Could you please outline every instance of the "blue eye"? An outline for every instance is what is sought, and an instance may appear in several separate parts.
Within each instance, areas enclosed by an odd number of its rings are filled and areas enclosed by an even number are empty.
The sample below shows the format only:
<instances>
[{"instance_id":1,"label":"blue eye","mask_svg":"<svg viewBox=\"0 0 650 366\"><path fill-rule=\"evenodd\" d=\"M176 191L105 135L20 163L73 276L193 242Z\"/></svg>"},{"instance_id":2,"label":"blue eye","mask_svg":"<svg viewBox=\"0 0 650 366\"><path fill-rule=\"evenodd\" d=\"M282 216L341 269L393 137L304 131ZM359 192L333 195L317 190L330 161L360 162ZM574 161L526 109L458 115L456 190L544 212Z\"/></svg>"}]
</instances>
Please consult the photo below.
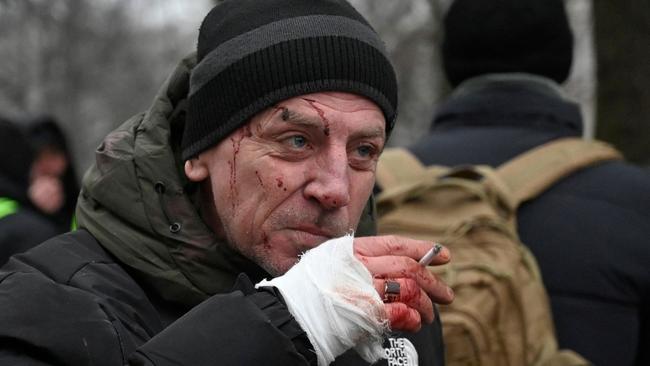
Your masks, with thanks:
<instances>
[{"instance_id":1,"label":"blue eye","mask_svg":"<svg viewBox=\"0 0 650 366\"><path fill-rule=\"evenodd\" d=\"M364 157L368 157L372 155L374 153L374 149L372 146L366 145L361 145L363 146L359 146L357 150L360 156Z\"/></svg>"},{"instance_id":2,"label":"blue eye","mask_svg":"<svg viewBox=\"0 0 650 366\"><path fill-rule=\"evenodd\" d=\"M304 136L298 135L294 135L296 136L291 136L289 139L292 146L296 148L302 148L306 146L307 144L307 140Z\"/></svg>"}]
</instances>

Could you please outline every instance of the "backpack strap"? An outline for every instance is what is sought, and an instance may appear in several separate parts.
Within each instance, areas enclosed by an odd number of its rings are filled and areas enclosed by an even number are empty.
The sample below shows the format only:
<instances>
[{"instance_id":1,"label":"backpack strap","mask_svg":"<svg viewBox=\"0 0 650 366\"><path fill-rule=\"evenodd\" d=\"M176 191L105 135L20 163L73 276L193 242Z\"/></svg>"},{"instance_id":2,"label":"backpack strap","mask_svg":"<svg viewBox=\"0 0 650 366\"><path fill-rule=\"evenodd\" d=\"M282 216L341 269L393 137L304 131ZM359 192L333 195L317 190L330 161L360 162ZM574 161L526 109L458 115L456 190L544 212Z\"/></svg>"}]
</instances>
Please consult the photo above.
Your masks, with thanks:
<instances>
[{"instance_id":1,"label":"backpack strap","mask_svg":"<svg viewBox=\"0 0 650 366\"><path fill-rule=\"evenodd\" d=\"M401 185L407 183L417 182L427 175L427 168L412 154L408 150L403 148L396 147L385 149L378 162L376 170L376 182L385 191Z\"/></svg>"},{"instance_id":2,"label":"backpack strap","mask_svg":"<svg viewBox=\"0 0 650 366\"><path fill-rule=\"evenodd\" d=\"M506 183L513 195L515 206L535 197L559 180L580 169L606 161L623 159L622 154L609 144L599 141L590 141L579 138L563 138L551 141L523 153L498 167L497 172Z\"/></svg>"}]
</instances>

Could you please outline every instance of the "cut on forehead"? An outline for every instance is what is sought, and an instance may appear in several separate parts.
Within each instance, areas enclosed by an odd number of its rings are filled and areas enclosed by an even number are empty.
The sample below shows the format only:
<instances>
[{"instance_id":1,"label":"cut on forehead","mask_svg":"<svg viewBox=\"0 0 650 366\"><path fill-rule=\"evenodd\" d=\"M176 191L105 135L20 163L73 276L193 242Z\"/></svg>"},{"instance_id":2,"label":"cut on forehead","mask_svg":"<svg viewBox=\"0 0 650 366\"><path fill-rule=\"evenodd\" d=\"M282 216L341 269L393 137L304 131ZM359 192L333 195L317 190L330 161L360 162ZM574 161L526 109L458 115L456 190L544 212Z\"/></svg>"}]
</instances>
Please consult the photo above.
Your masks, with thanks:
<instances>
[{"instance_id":1,"label":"cut on forehead","mask_svg":"<svg viewBox=\"0 0 650 366\"><path fill-rule=\"evenodd\" d=\"M279 110L281 120L287 123L309 127L315 127L320 128L324 127L325 123L322 118L317 116L304 114L289 107L280 106L275 108ZM361 128L356 134L361 134L365 137L373 138L378 137L385 137L385 122L381 126L370 124Z\"/></svg>"}]
</instances>

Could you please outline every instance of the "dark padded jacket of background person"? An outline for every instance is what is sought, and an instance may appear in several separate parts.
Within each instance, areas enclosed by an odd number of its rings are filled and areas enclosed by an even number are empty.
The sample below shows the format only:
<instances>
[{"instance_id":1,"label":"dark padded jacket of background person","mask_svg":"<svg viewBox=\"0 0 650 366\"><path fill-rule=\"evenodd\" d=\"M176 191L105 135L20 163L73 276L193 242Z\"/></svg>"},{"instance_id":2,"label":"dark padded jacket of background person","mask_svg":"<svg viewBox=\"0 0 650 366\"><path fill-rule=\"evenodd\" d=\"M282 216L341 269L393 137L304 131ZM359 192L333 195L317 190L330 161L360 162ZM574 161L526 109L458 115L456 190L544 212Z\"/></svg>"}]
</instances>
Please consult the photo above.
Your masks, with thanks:
<instances>
[{"instance_id":1,"label":"dark padded jacket of background person","mask_svg":"<svg viewBox=\"0 0 650 366\"><path fill-rule=\"evenodd\" d=\"M637 366L650 364L650 175L644 170L621 161L612 161L579 171L560 181L538 197L520 207L517 217L519 236L536 256L549 294L560 347L576 351L597 365ZM411 149L425 164L486 164L496 166L536 146L558 138L583 135L583 123L579 106L563 96L559 85L567 79L572 66L573 40L564 3L559 0L455 0L445 17L442 56L445 74L455 90L449 99L438 106L429 135Z\"/></svg>"},{"instance_id":2,"label":"dark padded jacket of background person","mask_svg":"<svg viewBox=\"0 0 650 366\"><path fill-rule=\"evenodd\" d=\"M19 127L8 120L0 118L0 180L0 266L7 262L10 256L16 253L20 253L33 247L56 234L55 228L36 212L30 204L27 195L27 191L29 172L32 156L32 152L26 139Z\"/></svg>"},{"instance_id":3,"label":"dark padded jacket of background person","mask_svg":"<svg viewBox=\"0 0 650 366\"><path fill-rule=\"evenodd\" d=\"M96 165L86 174L77 210L80 225L85 228L53 239L24 255L15 257L0 273L0 364L24 365L59 364L82 365L299 365L314 364L315 357L305 333L290 314L274 288L256 291L251 284L269 276L256 265L217 241L213 233L202 220L187 190L175 135L184 119L189 73L194 64L194 57L182 62L158 95L149 111L128 121L108 136L96 152ZM415 334L395 336L388 352L399 354L406 337L419 350L419 365L442 365L441 329L437 321ZM338 358L334 365L366 365L356 353L349 351ZM370 212L361 218L372 228ZM128 263L116 258L131 258ZM52 305L66 303L65 307Z\"/></svg>"},{"instance_id":4,"label":"dark padded jacket of background person","mask_svg":"<svg viewBox=\"0 0 650 366\"><path fill-rule=\"evenodd\" d=\"M522 205L517 216L519 233L523 242L528 245L538 260L545 284L549 292L560 347L575 350L598 365L649 365L648 350L650 342L650 175L646 170L618 161L609 162L577 172L560 182L531 202ZM577 105L561 98L552 81L522 74L518 75L487 76L468 80L456 90L456 94L438 108L429 136L410 148L424 164L487 164L496 166L531 148L555 139L568 136L580 136L582 132L581 116Z\"/></svg>"}]
</instances>

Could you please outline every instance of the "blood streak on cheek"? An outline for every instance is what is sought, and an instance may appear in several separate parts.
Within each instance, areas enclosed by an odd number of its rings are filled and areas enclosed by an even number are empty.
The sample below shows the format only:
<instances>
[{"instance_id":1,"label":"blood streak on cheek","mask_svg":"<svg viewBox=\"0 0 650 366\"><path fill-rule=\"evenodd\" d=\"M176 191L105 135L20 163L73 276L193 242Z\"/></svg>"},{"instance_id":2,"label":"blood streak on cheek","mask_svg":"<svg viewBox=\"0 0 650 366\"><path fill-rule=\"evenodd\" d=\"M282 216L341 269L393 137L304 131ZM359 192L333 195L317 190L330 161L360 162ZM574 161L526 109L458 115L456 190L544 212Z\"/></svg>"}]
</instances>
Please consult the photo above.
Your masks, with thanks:
<instances>
[{"instance_id":1,"label":"blood streak on cheek","mask_svg":"<svg viewBox=\"0 0 650 366\"><path fill-rule=\"evenodd\" d=\"M237 156L239 153L241 147L241 143L245 136L245 133L240 136L236 137L231 137L230 140L232 144L233 154L232 162L229 161L228 163L230 167L230 181L229 179L230 187L230 192L232 204L233 213L236 214L237 203L238 199L237 182L237 170L236 166L237 162ZM250 128L248 131L250 132Z\"/></svg>"},{"instance_id":2,"label":"blood streak on cheek","mask_svg":"<svg viewBox=\"0 0 650 366\"><path fill-rule=\"evenodd\" d=\"M236 200L237 195L236 182L236 176L235 159L232 160L234 161L229 161L227 162L229 166L230 174L229 184L230 188L230 194L233 213L236 213L236 205L237 207Z\"/></svg>"},{"instance_id":3,"label":"blood streak on cheek","mask_svg":"<svg viewBox=\"0 0 650 366\"><path fill-rule=\"evenodd\" d=\"M320 108L316 106L316 101L311 99L305 98L302 99L306 101L310 104L310 106L316 111L323 122L324 127L322 132L326 135L324 136L329 136L330 134L330 124L329 120L325 117L325 115L324 111Z\"/></svg>"}]
</instances>

